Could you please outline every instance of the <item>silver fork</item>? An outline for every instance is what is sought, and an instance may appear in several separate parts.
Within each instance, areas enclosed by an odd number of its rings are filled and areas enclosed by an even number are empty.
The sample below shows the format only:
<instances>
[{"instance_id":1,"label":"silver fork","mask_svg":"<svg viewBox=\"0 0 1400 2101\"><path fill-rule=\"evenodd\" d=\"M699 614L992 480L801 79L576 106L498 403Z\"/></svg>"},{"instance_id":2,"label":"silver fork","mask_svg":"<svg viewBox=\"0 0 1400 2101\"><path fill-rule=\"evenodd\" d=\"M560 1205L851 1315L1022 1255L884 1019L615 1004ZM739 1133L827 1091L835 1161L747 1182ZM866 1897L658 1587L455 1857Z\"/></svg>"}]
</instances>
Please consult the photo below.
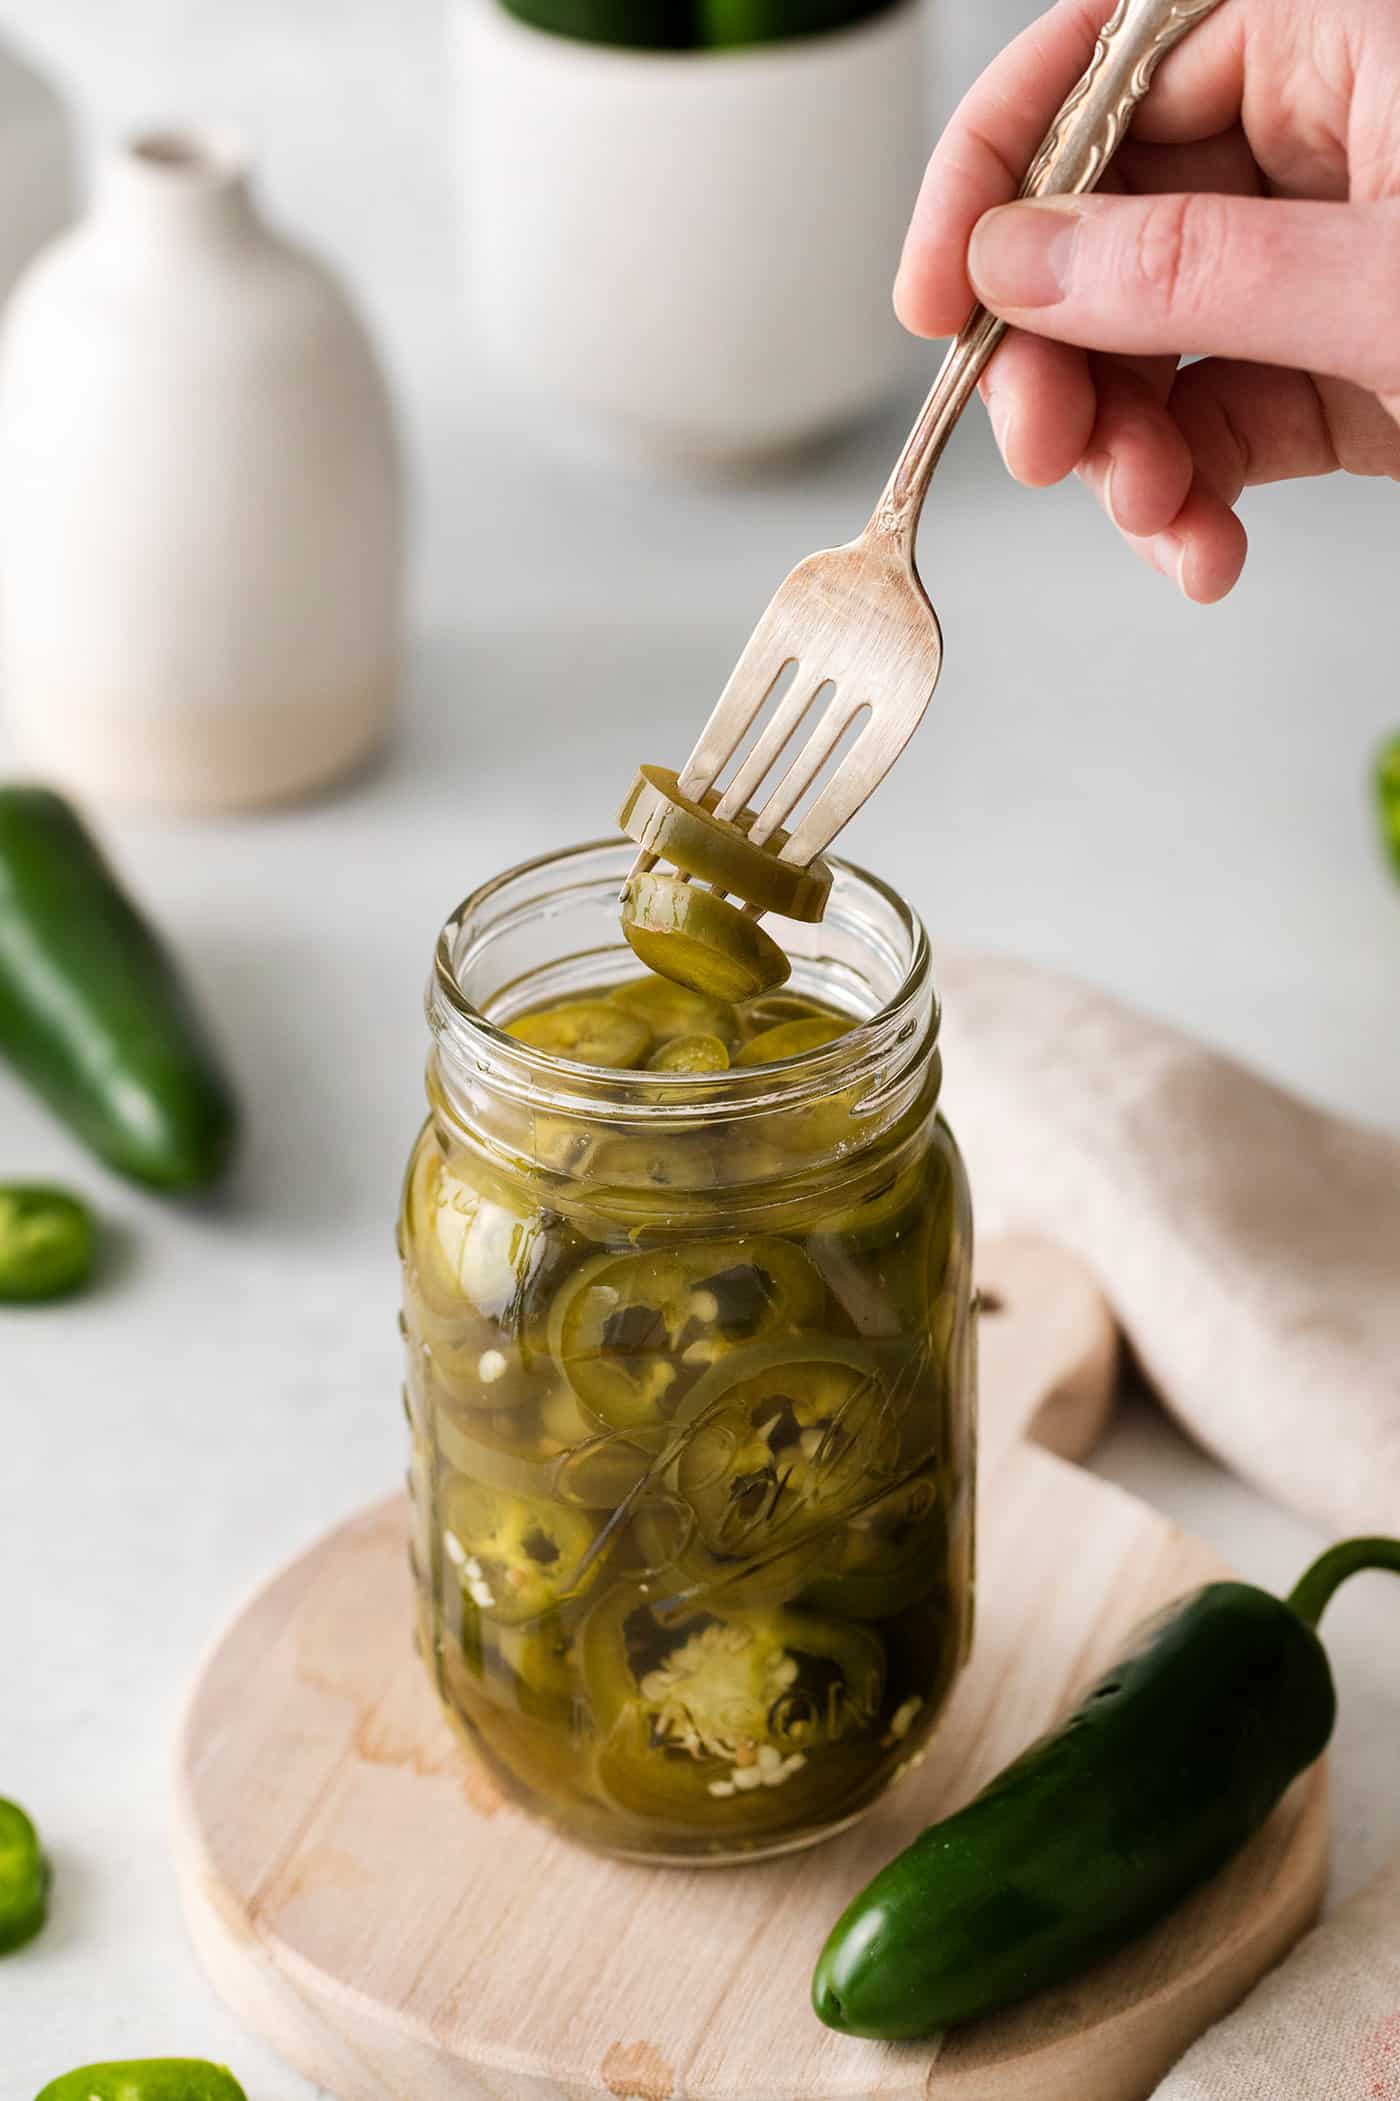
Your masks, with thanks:
<instances>
[{"instance_id":1,"label":"silver fork","mask_svg":"<svg viewBox=\"0 0 1400 2101\"><path fill-rule=\"evenodd\" d=\"M780 851L780 859L806 866L850 821L897 760L928 708L943 664L942 631L915 566L915 531L929 484L953 429L1005 332L1005 324L978 305L953 343L867 528L847 545L808 556L785 579L760 619L680 775L680 789L695 800L713 787L789 666L796 666L789 688L720 797L715 814L729 818L745 810L823 688L835 687L812 731L759 809L748 836L760 845L786 822L862 712L868 718ZM1059 112L1022 186L1022 197L1081 194L1098 184L1165 54L1217 5L1220 0L1122 0L1101 34L1088 69ZM646 872L659 857L642 852L632 873Z\"/></svg>"}]
</instances>

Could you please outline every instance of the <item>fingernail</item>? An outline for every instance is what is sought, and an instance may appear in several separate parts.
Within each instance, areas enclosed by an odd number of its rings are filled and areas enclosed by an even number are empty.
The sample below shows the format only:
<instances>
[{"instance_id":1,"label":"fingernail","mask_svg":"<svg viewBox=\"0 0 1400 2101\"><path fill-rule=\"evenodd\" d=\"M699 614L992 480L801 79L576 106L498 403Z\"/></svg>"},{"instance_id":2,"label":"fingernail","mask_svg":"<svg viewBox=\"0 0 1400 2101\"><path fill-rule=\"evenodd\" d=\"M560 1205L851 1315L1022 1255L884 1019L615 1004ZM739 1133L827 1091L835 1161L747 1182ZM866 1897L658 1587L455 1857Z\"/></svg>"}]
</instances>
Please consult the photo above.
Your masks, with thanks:
<instances>
[{"instance_id":1,"label":"fingernail","mask_svg":"<svg viewBox=\"0 0 1400 2101\"><path fill-rule=\"evenodd\" d=\"M1157 535L1153 542L1153 558L1156 565L1163 574L1172 578L1184 595L1189 596L1186 579L1186 569L1189 549L1179 534L1168 531Z\"/></svg>"},{"instance_id":2,"label":"fingernail","mask_svg":"<svg viewBox=\"0 0 1400 2101\"><path fill-rule=\"evenodd\" d=\"M1114 500L1114 480L1117 464L1116 460L1110 460L1104 479L1103 494L1103 504L1109 518L1116 528L1122 532L1123 528Z\"/></svg>"},{"instance_id":3,"label":"fingernail","mask_svg":"<svg viewBox=\"0 0 1400 2101\"><path fill-rule=\"evenodd\" d=\"M969 248L969 273L981 300L994 307L1035 308L1057 304L1068 288L1071 253L1078 226L1078 212L1059 204L1015 204L994 209L977 222Z\"/></svg>"},{"instance_id":4,"label":"fingernail","mask_svg":"<svg viewBox=\"0 0 1400 2101\"><path fill-rule=\"evenodd\" d=\"M906 316L906 303L913 288L914 272L909 253L909 243L907 238L897 269L892 290L892 301L895 314L902 325L909 327L909 322Z\"/></svg>"},{"instance_id":5,"label":"fingernail","mask_svg":"<svg viewBox=\"0 0 1400 2101\"><path fill-rule=\"evenodd\" d=\"M1113 489L1117 463L1116 458L1105 449L1088 452L1080 464L1081 476L1098 496L1110 520L1121 532L1124 528L1115 506Z\"/></svg>"},{"instance_id":6,"label":"fingernail","mask_svg":"<svg viewBox=\"0 0 1400 2101\"><path fill-rule=\"evenodd\" d=\"M1012 471L1009 449L1014 430L1015 414L1012 406L1003 395L991 393L987 396L987 410L999 451L1009 471Z\"/></svg>"}]
</instances>

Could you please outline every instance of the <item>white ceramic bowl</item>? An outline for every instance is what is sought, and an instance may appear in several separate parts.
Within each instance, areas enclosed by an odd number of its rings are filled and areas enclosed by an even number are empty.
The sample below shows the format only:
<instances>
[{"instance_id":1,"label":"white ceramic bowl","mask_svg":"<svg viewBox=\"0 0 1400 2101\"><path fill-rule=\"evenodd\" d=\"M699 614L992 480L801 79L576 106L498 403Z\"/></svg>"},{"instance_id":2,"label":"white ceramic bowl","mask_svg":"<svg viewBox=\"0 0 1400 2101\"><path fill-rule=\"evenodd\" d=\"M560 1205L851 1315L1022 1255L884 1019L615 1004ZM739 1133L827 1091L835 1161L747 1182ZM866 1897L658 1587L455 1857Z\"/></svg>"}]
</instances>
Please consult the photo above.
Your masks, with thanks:
<instances>
[{"instance_id":1,"label":"white ceramic bowl","mask_svg":"<svg viewBox=\"0 0 1400 2101\"><path fill-rule=\"evenodd\" d=\"M553 36L519 23L494 0L452 0L451 20L462 89L469 272L476 319L492 364L543 404L579 414L631 448L682 458L743 458L786 449L849 421L879 402L910 368L909 347L891 313L890 285L928 142L924 0L907 0L844 32L723 52L640 53Z\"/></svg>"}]
</instances>

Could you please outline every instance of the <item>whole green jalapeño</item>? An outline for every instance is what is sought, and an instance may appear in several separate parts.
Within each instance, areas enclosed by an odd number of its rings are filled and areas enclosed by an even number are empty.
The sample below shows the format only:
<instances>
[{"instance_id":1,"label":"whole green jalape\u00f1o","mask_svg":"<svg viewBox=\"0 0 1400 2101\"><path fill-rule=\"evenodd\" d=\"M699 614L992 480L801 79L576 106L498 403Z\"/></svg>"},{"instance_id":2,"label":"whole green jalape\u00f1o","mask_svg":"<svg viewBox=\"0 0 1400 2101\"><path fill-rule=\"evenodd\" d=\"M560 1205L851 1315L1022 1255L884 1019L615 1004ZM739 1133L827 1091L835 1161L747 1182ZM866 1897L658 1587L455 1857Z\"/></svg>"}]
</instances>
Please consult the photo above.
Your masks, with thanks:
<instances>
[{"instance_id":1,"label":"whole green jalape\u00f1o","mask_svg":"<svg viewBox=\"0 0 1400 2101\"><path fill-rule=\"evenodd\" d=\"M408 1165L400 1224L419 1644L449 1714L507 1792L586 1844L638 1859L742 1859L802 1846L850 1822L923 1753L971 1642L975 1364L969 1199L960 1155L938 1109L937 1012L922 929L900 900L872 878L836 863L828 929L793 925L791 983L736 1000L640 973L615 917L626 851L600 845L514 871L468 899L441 936L430 991L429 1115Z\"/></svg>"}]
</instances>

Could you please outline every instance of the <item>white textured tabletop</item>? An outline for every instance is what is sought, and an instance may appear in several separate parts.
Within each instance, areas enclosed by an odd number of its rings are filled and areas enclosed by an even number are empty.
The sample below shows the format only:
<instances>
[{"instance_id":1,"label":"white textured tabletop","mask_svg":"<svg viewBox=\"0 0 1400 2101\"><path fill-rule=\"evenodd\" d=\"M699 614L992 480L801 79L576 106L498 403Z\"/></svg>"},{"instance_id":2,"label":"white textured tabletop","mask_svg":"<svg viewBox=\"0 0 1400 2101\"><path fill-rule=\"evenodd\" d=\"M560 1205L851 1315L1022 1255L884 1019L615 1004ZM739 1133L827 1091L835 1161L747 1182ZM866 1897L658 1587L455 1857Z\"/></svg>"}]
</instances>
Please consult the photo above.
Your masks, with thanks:
<instances>
[{"instance_id":1,"label":"white textured tabletop","mask_svg":"<svg viewBox=\"0 0 1400 2101\"><path fill-rule=\"evenodd\" d=\"M312 2091L239 2030L204 1985L183 1938L165 1846L165 1762L172 1719L200 1648L245 1590L335 1516L384 1491L402 1467L391 1217L399 1168L419 1113L420 991L436 926L457 896L506 861L603 828L632 762L680 750L770 587L798 555L856 528L897 444L906 407L781 478L697 488L526 445L519 416L475 375L462 306L449 85L433 0L8 0L0 21L64 82L100 138L152 117L232 117L259 145L277 212L338 260L364 300L391 367L414 460L417 528L412 696L392 758L350 794L295 813L194 829L123 820L108 827L126 868L188 953L243 1079L250 1139L235 1189L219 1206L184 1212L107 1181L1 1078L2 1170L64 1175L93 1192L122 1237L102 1290L72 1307L8 1318L0 1342L0 1790L31 1805L57 1861L55 1918L40 1943L0 1968L0 2093L24 2101L53 2073L96 2057L186 2053L227 2058L255 2101L297 2101ZM1382 872L1365 796L1368 750L1400 717L1395 681L1400 496L1387 485L1289 486L1249 502L1255 550L1245 585L1222 609L1194 612L1131 562L1077 488L1032 497L1008 484L975 416L944 467L923 534L923 564L946 624L949 656L935 717L849 843L914 898L938 938L1011 950L1070 967L1200 1031L1317 1098L1378 1122L1400 1122L1400 892ZM1338 1893L1400 1847L1395 1599L1377 1578L1339 1605L1330 1632L1344 1699L1336 1759ZM1308 1528L1229 1480L1142 1403L1113 1432L1101 1468L1194 1526L1258 1579L1286 1583L1316 1544ZM940 99L1030 10L1027 0L942 0Z\"/></svg>"}]
</instances>

